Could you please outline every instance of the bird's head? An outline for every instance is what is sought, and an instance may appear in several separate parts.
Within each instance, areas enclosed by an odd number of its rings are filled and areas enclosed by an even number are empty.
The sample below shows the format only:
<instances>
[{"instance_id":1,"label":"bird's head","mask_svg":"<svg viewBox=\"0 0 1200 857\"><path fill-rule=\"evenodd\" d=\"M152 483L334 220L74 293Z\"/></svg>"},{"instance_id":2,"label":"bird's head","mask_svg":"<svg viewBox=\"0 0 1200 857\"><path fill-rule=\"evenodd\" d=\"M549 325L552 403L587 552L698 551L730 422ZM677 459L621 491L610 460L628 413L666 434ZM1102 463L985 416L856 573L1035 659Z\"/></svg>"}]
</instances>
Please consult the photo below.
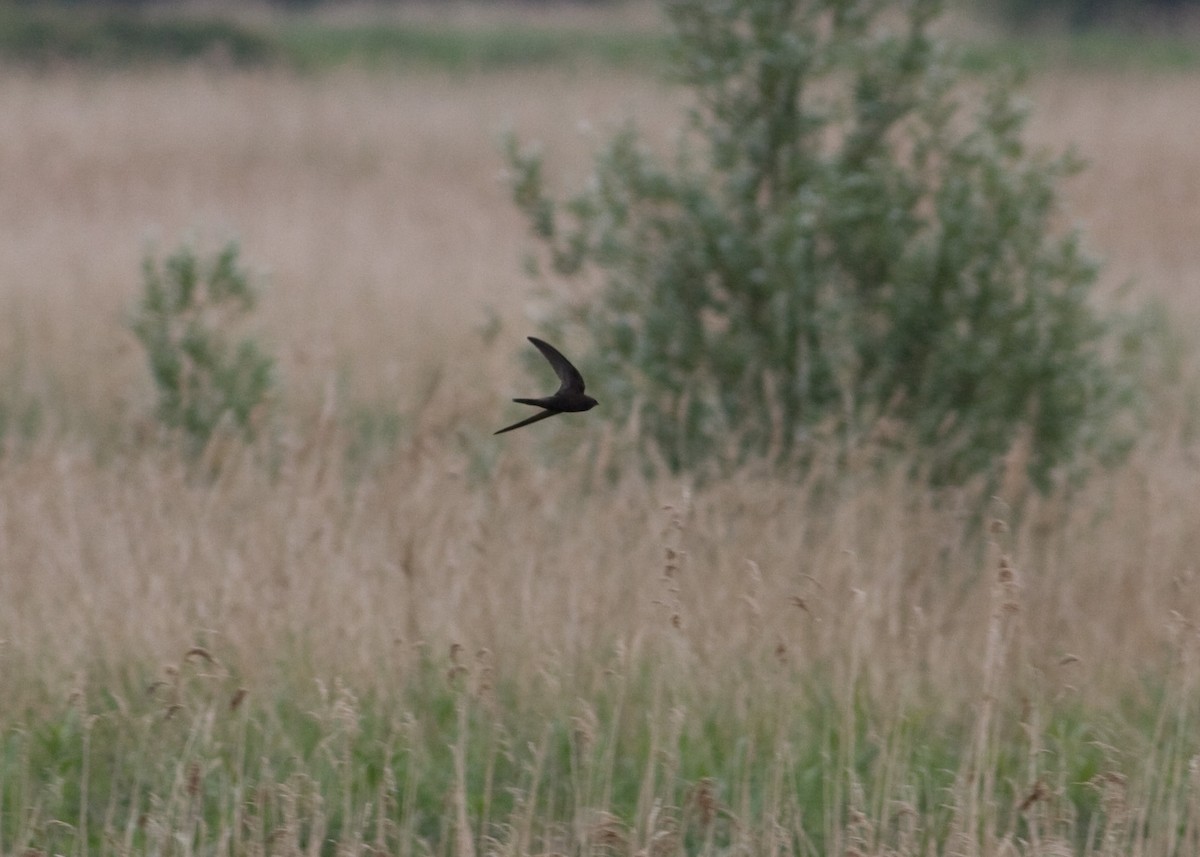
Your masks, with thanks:
<instances>
[{"instance_id":1,"label":"bird's head","mask_svg":"<svg viewBox=\"0 0 1200 857\"><path fill-rule=\"evenodd\" d=\"M584 395L584 402L585 406L583 410L589 410L595 407L599 404L598 401L590 396Z\"/></svg>"}]
</instances>

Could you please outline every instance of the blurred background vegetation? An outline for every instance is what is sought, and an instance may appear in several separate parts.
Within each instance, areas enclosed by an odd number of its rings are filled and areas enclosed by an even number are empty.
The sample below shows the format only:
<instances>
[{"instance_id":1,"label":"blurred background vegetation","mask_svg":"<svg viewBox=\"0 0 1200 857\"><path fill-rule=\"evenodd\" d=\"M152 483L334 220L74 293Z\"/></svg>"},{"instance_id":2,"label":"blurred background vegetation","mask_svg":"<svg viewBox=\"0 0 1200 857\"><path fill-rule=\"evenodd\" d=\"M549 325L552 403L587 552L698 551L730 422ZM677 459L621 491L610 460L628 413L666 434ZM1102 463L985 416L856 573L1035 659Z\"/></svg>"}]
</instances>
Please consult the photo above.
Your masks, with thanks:
<instances>
[{"instance_id":1,"label":"blurred background vegetation","mask_svg":"<svg viewBox=\"0 0 1200 857\"><path fill-rule=\"evenodd\" d=\"M631 0L525 0L519 4L494 0L498 16L483 27L454 15L460 5L389 0L350 6L328 0L283 0L251 4L163 0L0 0L0 60L39 66L68 62L118 65L197 60L241 67L276 65L311 70L351 63L385 67L432 66L456 70L474 70L578 61L658 67L665 63L666 37L664 29L620 25ZM1200 66L1200 45L1192 36L1200 25L1200 0L1004 0L995 4L958 0L948 5L954 14L974 23L967 37L969 61L985 70L1015 59L1027 65L1058 63L1175 68ZM613 14L614 27L530 26L530 15L545 7L567 5L601 16Z\"/></svg>"}]
</instances>

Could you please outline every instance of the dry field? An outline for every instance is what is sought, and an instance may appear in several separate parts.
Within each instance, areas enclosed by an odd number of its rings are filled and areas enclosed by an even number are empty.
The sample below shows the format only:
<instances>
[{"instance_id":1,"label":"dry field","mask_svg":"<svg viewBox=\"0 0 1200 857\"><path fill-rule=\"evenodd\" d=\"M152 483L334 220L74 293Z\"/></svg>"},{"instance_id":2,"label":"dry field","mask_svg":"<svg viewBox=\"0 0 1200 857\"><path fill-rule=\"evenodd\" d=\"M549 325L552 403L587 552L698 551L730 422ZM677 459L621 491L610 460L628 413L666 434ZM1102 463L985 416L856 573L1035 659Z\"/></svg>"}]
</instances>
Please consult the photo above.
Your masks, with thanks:
<instances>
[{"instance_id":1,"label":"dry field","mask_svg":"<svg viewBox=\"0 0 1200 857\"><path fill-rule=\"evenodd\" d=\"M1181 337L1146 433L1127 463L1069 499L1028 497L1017 479L992 503L993 531L982 547L952 503L935 503L898 476L847 478L833 497L752 473L694 490L684 480L599 479L625 442L622 428L571 416L497 439L489 433L514 418L508 399L547 383L521 374L517 354L537 325L520 259L530 242L506 195L496 141L506 127L543 142L566 183L583 180L590 143L630 115L655 139L670 139L682 97L647 78L546 71L461 77L336 74L314 77L190 69L142 73L6 72L0 80L0 307L0 408L39 410L42 431L0 458L0 758L11 778L0 789L0 853L120 853L321 853L323 836L344 842L338 853L679 853L925 853L934 840L952 854L1187 853L1198 846L1195 683L1200 676L1200 452L1194 432L1200 290L1200 82L1195 77L1058 74L1034 80L1032 136L1056 149L1074 142L1093 165L1067 188L1069 208L1109 263L1101 298L1117 301L1122 282L1165 305ZM234 235L269 285L255 320L279 360L284 386L281 471L271 479L248 450L211 449L219 477L197 480L169 449L149 441L153 395L138 346L124 326L147 248L171 249L190 234L204 247ZM376 451L364 479L346 478L349 412L399 412L400 440ZM74 710L82 768L39 768L39 723L66 723ZM268 762L272 740L290 748L284 699L291 698L329 737ZM362 785L348 770L356 741L410 761ZM595 432L600 456L542 451L544 439ZM418 743L444 778L422 811ZM944 730L947 756L922 756L926 731ZM104 728L121 737L93 761L88 740ZM448 734L426 721L433 704L451 709ZM832 725L800 722L808 710L834 712Z\"/></svg>"}]
</instances>

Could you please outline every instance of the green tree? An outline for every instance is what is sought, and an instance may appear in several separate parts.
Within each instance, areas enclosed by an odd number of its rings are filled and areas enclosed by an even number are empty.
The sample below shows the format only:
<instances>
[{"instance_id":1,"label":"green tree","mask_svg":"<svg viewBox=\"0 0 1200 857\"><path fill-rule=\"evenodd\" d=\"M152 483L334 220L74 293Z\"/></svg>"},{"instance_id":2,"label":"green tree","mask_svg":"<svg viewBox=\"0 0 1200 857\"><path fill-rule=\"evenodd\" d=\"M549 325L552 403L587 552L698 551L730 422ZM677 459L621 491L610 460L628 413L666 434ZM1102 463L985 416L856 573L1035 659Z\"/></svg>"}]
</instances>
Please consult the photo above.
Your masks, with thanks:
<instances>
[{"instance_id":1,"label":"green tree","mask_svg":"<svg viewBox=\"0 0 1200 857\"><path fill-rule=\"evenodd\" d=\"M675 33L677 74L695 95L681 144L672 157L657 156L627 127L602 148L586 188L564 202L551 198L539 155L510 138L507 145L516 204L527 215L556 275L582 281L589 272L601 274L599 288L582 287L553 305L548 328L558 336L581 331L591 343L590 379L608 413L619 419L637 407L644 436L675 469L766 455L780 462L803 462L818 438L852 438L886 417L922 444L935 480L956 480L994 465L1021 432L1031 437L1030 475L1044 485L1054 467L1106 438L1105 422L1122 400L1120 386L1104 354L1110 325L1088 302L1098 268L1081 252L1079 235L1062 226L1055 185L1079 167L1074 158L1033 152L1021 138L1026 117L1011 79L969 88L949 51L929 33L941 5L933 0L670 0L664 5Z\"/></svg>"}]
</instances>

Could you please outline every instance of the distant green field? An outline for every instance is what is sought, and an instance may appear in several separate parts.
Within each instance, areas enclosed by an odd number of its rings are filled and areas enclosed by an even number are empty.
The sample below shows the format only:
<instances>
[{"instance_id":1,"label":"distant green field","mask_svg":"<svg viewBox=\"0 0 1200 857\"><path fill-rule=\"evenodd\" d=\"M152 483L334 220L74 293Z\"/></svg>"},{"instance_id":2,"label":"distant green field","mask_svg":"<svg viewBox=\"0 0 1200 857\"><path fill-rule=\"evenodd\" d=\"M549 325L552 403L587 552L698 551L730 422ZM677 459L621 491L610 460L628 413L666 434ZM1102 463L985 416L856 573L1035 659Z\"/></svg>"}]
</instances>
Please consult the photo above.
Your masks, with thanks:
<instances>
[{"instance_id":1,"label":"distant green field","mask_svg":"<svg viewBox=\"0 0 1200 857\"><path fill-rule=\"evenodd\" d=\"M219 18L145 16L129 10L81 11L53 7L30 9L0 6L0 59L39 66L66 61L116 66L211 59L245 67L281 65L308 71L353 64L374 68L418 67L468 71L582 62L628 67L658 67L666 56L667 38L655 33L596 30L533 29L515 23L486 27L426 24L370 23L333 26L300 15L281 17L274 24L252 25Z\"/></svg>"},{"instance_id":2,"label":"distant green field","mask_svg":"<svg viewBox=\"0 0 1200 857\"><path fill-rule=\"evenodd\" d=\"M277 41L267 34L221 19L147 17L128 10L93 11L53 7L29 8L0 4L0 57L10 62L39 65L61 62L77 62L119 66L152 62L185 61L222 53L236 65L253 65L282 60Z\"/></svg>"},{"instance_id":3,"label":"distant green field","mask_svg":"<svg viewBox=\"0 0 1200 857\"><path fill-rule=\"evenodd\" d=\"M626 32L539 30L507 25L490 29L470 29L428 26L368 25L335 28L297 20L281 28L276 35L276 54L293 66L312 70L354 62L371 67L428 66L460 71L585 62L627 67L660 68L667 54L667 38L655 34Z\"/></svg>"},{"instance_id":4,"label":"distant green field","mask_svg":"<svg viewBox=\"0 0 1200 857\"><path fill-rule=\"evenodd\" d=\"M39 67L65 62L121 67L133 65L209 60L242 67L282 66L311 71L353 64L376 69L433 68L460 72L585 63L653 71L665 68L669 47L666 34L615 28L532 28L519 23L465 26L453 23L382 23L332 24L299 14L278 16L269 23L251 24L223 18L188 15L146 15L127 9L83 10L65 7L27 7L4 5L0 7L0 60ZM1026 67L1122 68L1167 71L1200 67L1200 43L1182 36L1165 38L1099 31L1078 34L1013 36L965 45L969 67L983 71L1014 60Z\"/></svg>"},{"instance_id":5,"label":"distant green field","mask_svg":"<svg viewBox=\"0 0 1200 857\"><path fill-rule=\"evenodd\" d=\"M1110 31L1097 30L1070 34L1044 34L1025 36L1011 36L996 40L971 43L964 50L967 67L983 72L1011 62L1029 69L1077 68L1081 70L1136 70L1162 72L1183 71L1200 67L1200 42L1181 36L1164 38Z\"/></svg>"}]
</instances>

